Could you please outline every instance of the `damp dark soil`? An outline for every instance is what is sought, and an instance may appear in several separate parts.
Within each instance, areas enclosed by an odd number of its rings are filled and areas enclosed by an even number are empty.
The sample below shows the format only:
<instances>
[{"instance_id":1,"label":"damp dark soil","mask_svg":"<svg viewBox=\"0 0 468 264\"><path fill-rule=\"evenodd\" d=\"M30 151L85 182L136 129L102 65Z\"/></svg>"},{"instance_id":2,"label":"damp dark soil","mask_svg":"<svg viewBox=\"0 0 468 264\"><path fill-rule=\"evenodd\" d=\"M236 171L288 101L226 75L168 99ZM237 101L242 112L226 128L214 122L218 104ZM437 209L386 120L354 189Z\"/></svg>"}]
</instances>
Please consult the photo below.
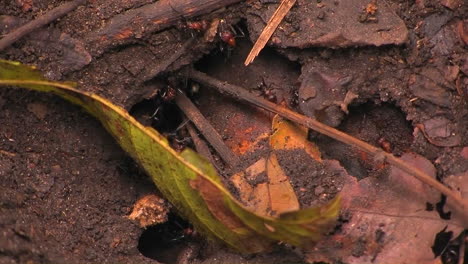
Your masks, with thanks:
<instances>
[{"instance_id":1,"label":"damp dark soil","mask_svg":"<svg viewBox=\"0 0 468 264\"><path fill-rule=\"evenodd\" d=\"M167 136L175 148L193 147L184 125L186 120L168 96L169 87L185 90L242 162L235 168L228 168L214 152L216 166L228 184L229 175L246 168L268 152L268 138L261 135L271 133L271 114L245 103L240 103L213 90L179 77L175 74L182 66L189 65L214 77L243 87L273 102L287 106L397 155L415 151L435 164L439 178L468 171L468 68L466 7L446 4L454 1L387 1L386 10L403 21L394 28L406 27L408 39L402 44L399 36L394 44L361 36L341 41L334 39L321 42L300 34L291 43L283 40L301 28L304 18L295 7L286 18L286 24L250 67L244 67L243 62L253 44L248 33L256 38L278 1L249 1L233 5L197 19L222 18L221 30L228 30L235 34L235 46L218 38L204 43L202 33L187 27L187 19L181 19L176 25L98 53L98 44L88 45L90 37L117 14L155 2L150 0L126 1L92 1L19 41L0 53L1 58L36 65L49 79L78 82L80 89L99 94L130 111L142 123L153 126ZM182 219L174 215L166 224L144 229L128 219L133 205L140 197L158 191L147 175L124 153L98 122L80 109L54 96L11 88L1 88L0 93L0 263L303 263L299 252L287 246L279 246L271 253L247 256L238 254L220 245L205 240ZM290 178L302 206L312 206L328 200L342 189L341 175L345 172L359 179L384 173L366 154L311 131L308 138L318 145L326 162L319 165L298 150L278 153L278 159ZM9 27L31 20L66 1L54 0L0 0L0 34L8 33ZM180 57L162 68L175 52L191 39L196 40ZM339 1L334 1L334 7L320 11L313 16L324 24ZM357 22L365 25L379 22L371 15ZM359 30L351 28L349 34L361 34ZM298 0L298 6L307 6L308 2ZM320 8L325 0L313 4ZM356 45L342 46L354 40Z\"/></svg>"}]
</instances>

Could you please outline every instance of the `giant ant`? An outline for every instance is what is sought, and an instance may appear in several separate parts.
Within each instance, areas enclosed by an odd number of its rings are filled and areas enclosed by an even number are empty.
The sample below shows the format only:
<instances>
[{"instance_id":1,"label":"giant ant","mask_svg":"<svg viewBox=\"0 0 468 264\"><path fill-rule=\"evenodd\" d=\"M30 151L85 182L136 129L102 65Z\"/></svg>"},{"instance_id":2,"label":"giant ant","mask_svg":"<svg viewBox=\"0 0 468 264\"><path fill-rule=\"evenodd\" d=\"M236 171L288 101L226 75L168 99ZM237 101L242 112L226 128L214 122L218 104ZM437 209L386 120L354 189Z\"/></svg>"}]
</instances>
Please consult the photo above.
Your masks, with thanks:
<instances>
[{"instance_id":1,"label":"giant ant","mask_svg":"<svg viewBox=\"0 0 468 264\"><path fill-rule=\"evenodd\" d=\"M227 48L228 52L233 48L236 46L236 38L243 37L245 37L245 34L241 28L237 25L228 24L226 20L221 18L218 27L218 35L220 39L225 45L220 45L220 50L223 51L227 44Z\"/></svg>"}]
</instances>

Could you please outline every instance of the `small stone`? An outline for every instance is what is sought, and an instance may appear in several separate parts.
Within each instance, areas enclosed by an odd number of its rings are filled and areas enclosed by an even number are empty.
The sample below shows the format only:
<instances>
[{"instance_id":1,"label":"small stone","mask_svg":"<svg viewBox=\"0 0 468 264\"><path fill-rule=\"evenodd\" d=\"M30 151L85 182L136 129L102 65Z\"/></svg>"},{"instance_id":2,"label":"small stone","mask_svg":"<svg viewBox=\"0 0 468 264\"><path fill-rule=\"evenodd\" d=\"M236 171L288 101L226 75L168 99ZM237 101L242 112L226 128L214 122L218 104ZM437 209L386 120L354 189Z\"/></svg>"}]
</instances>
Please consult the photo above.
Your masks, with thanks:
<instances>
[{"instance_id":1,"label":"small stone","mask_svg":"<svg viewBox=\"0 0 468 264\"><path fill-rule=\"evenodd\" d=\"M325 190L322 186L318 186L317 189L316 187L314 192L316 196L318 196L322 194Z\"/></svg>"},{"instance_id":2,"label":"small stone","mask_svg":"<svg viewBox=\"0 0 468 264\"><path fill-rule=\"evenodd\" d=\"M277 37L272 37L271 40L274 44L278 45L281 44L281 39Z\"/></svg>"},{"instance_id":3,"label":"small stone","mask_svg":"<svg viewBox=\"0 0 468 264\"><path fill-rule=\"evenodd\" d=\"M143 228L154 225L166 222L168 220L169 206L165 200L154 194L150 194L143 197L136 202L131 213L128 218L136 222Z\"/></svg>"}]
</instances>

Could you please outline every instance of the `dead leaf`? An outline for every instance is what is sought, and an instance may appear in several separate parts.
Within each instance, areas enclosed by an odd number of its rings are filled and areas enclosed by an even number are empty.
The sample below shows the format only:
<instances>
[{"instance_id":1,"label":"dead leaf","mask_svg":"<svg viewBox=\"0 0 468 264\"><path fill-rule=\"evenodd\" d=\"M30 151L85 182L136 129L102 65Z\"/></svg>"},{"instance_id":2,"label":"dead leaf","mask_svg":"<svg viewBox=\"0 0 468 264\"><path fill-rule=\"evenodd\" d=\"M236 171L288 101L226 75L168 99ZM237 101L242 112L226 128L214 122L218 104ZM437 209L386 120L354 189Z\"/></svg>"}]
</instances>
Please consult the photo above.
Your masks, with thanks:
<instances>
[{"instance_id":1,"label":"dead leaf","mask_svg":"<svg viewBox=\"0 0 468 264\"><path fill-rule=\"evenodd\" d=\"M235 174L231 177L231 181L234 185L239 191L240 199L249 209L261 215L268 215L270 211L270 198L266 174L266 159L262 158L245 170L246 171Z\"/></svg>"},{"instance_id":2,"label":"dead leaf","mask_svg":"<svg viewBox=\"0 0 468 264\"><path fill-rule=\"evenodd\" d=\"M278 116L274 116L272 123L273 134L269 137L270 148L273 150L267 158L262 158L256 162L243 172L238 173L232 176L231 180L239 191L241 199L248 208L261 215L275 216L281 214L297 210L299 209L299 201L291 184L288 177L280 166L275 151L282 150L293 150L297 149L304 150L312 159L320 161L320 153L316 145L307 140L307 129L297 125Z\"/></svg>"},{"instance_id":3,"label":"dead leaf","mask_svg":"<svg viewBox=\"0 0 468 264\"><path fill-rule=\"evenodd\" d=\"M181 215L189 220L197 230L204 234L209 238L221 241L233 248L246 253L260 252L268 249L273 243L282 241L297 246L303 246L319 239L321 234L337 217L339 210L339 198L323 206L289 213L291 219L275 218L256 214L237 201L222 184L220 178L212 164L202 157L188 148L179 153L170 147L168 141L153 128L142 125L132 117L124 109L97 95L81 91L68 84L48 81L30 67L14 62L0 60L0 85L9 86L18 86L42 92L48 92L58 95L72 103L79 105L99 120L103 126L115 139L123 149L145 169L166 199L174 206ZM50 185L50 179L40 180L35 186L46 192Z\"/></svg>"},{"instance_id":4,"label":"dead leaf","mask_svg":"<svg viewBox=\"0 0 468 264\"><path fill-rule=\"evenodd\" d=\"M278 161L275 153L272 153L268 159L266 169L268 177L268 181L269 193L271 208L271 215L273 216L284 213L299 210L299 202L294 190L289 181L289 179L282 169Z\"/></svg>"},{"instance_id":5,"label":"dead leaf","mask_svg":"<svg viewBox=\"0 0 468 264\"><path fill-rule=\"evenodd\" d=\"M458 132L454 126L454 123L442 116L437 116L425 121L422 126L418 126L421 130L428 141L432 144L437 146L446 147L451 147L456 146L460 144L462 139L461 137L461 133Z\"/></svg>"},{"instance_id":6,"label":"dead leaf","mask_svg":"<svg viewBox=\"0 0 468 264\"><path fill-rule=\"evenodd\" d=\"M207 205L211 213L228 228L234 230L240 230L245 229L243 224L230 210L223 202L223 195L213 184L202 177L196 177L196 179L190 181L191 188L198 190L200 194L207 203ZM244 230L240 233L245 232Z\"/></svg>"},{"instance_id":7,"label":"dead leaf","mask_svg":"<svg viewBox=\"0 0 468 264\"><path fill-rule=\"evenodd\" d=\"M272 127L274 132L270 138L270 145L273 150L285 150L302 149L306 151L313 159L320 161L321 159L321 154L317 146L313 143L307 140L308 129L302 126L296 125L291 122L284 119L276 115L273 119L273 123Z\"/></svg>"},{"instance_id":8,"label":"dead leaf","mask_svg":"<svg viewBox=\"0 0 468 264\"><path fill-rule=\"evenodd\" d=\"M343 224L340 231L328 238L321 241L314 247L307 251L307 259L311 262L315 261L355 263L437 263L431 248L434 242L436 234L446 227L457 236L464 228L455 221L441 219L435 210L426 210L428 203L436 203L440 198L440 194L436 191L397 168L391 167L390 172L381 178L366 178L358 182L355 180L346 185L341 193L343 197L343 216L347 218ZM413 153L406 153L401 158L407 162L434 177L436 171L432 163L423 157Z\"/></svg>"}]
</instances>

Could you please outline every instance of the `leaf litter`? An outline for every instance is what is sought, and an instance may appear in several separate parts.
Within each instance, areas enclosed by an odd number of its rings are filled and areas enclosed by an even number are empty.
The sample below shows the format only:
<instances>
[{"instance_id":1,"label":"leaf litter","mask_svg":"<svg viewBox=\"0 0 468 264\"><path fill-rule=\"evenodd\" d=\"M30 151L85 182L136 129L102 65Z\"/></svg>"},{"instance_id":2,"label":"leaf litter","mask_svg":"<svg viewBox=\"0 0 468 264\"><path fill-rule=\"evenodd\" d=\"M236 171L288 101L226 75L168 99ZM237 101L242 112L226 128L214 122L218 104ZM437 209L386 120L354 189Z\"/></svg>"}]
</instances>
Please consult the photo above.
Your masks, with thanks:
<instances>
[{"instance_id":1,"label":"leaf litter","mask_svg":"<svg viewBox=\"0 0 468 264\"><path fill-rule=\"evenodd\" d=\"M439 193L395 167L391 167L388 174L380 178L368 177L359 181L353 180L351 184L346 185L342 191L343 199L343 206L342 213L346 218L340 230L327 239L321 241L306 253L308 261L359 263L441 263L433 254L431 247L434 243L436 234L446 228L457 236L464 228L464 224L459 217L453 216L448 220L441 219L437 211L427 209L428 205L435 205L441 198ZM423 157L414 153L405 153L401 158L432 176L435 177L435 168L430 161Z\"/></svg>"},{"instance_id":2,"label":"leaf litter","mask_svg":"<svg viewBox=\"0 0 468 264\"><path fill-rule=\"evenodd\" d=\"M222 241L233 248L245 253L261 252L269 249L274 241L281 241L298 246L308 245L319 239L336 218L339 211L339 198L323 206L292 211L274 218L264 215L259 215L243 206L222 186L221 181L213 166L203 158L188 148L179 154L169 147L168 141L152 128L143 126L134 119L123 109L96 95L79 91L66 84L46 81L39 74L28 67L15 62L1 61L0 83L4 85L13 85L44 92L52 92L73 103L81 106L99 120L125 151L137 161L146 170L166 199L170 201L180 214L188 218L195 227L210 238Z\"/></svg>"}]
</instances>

